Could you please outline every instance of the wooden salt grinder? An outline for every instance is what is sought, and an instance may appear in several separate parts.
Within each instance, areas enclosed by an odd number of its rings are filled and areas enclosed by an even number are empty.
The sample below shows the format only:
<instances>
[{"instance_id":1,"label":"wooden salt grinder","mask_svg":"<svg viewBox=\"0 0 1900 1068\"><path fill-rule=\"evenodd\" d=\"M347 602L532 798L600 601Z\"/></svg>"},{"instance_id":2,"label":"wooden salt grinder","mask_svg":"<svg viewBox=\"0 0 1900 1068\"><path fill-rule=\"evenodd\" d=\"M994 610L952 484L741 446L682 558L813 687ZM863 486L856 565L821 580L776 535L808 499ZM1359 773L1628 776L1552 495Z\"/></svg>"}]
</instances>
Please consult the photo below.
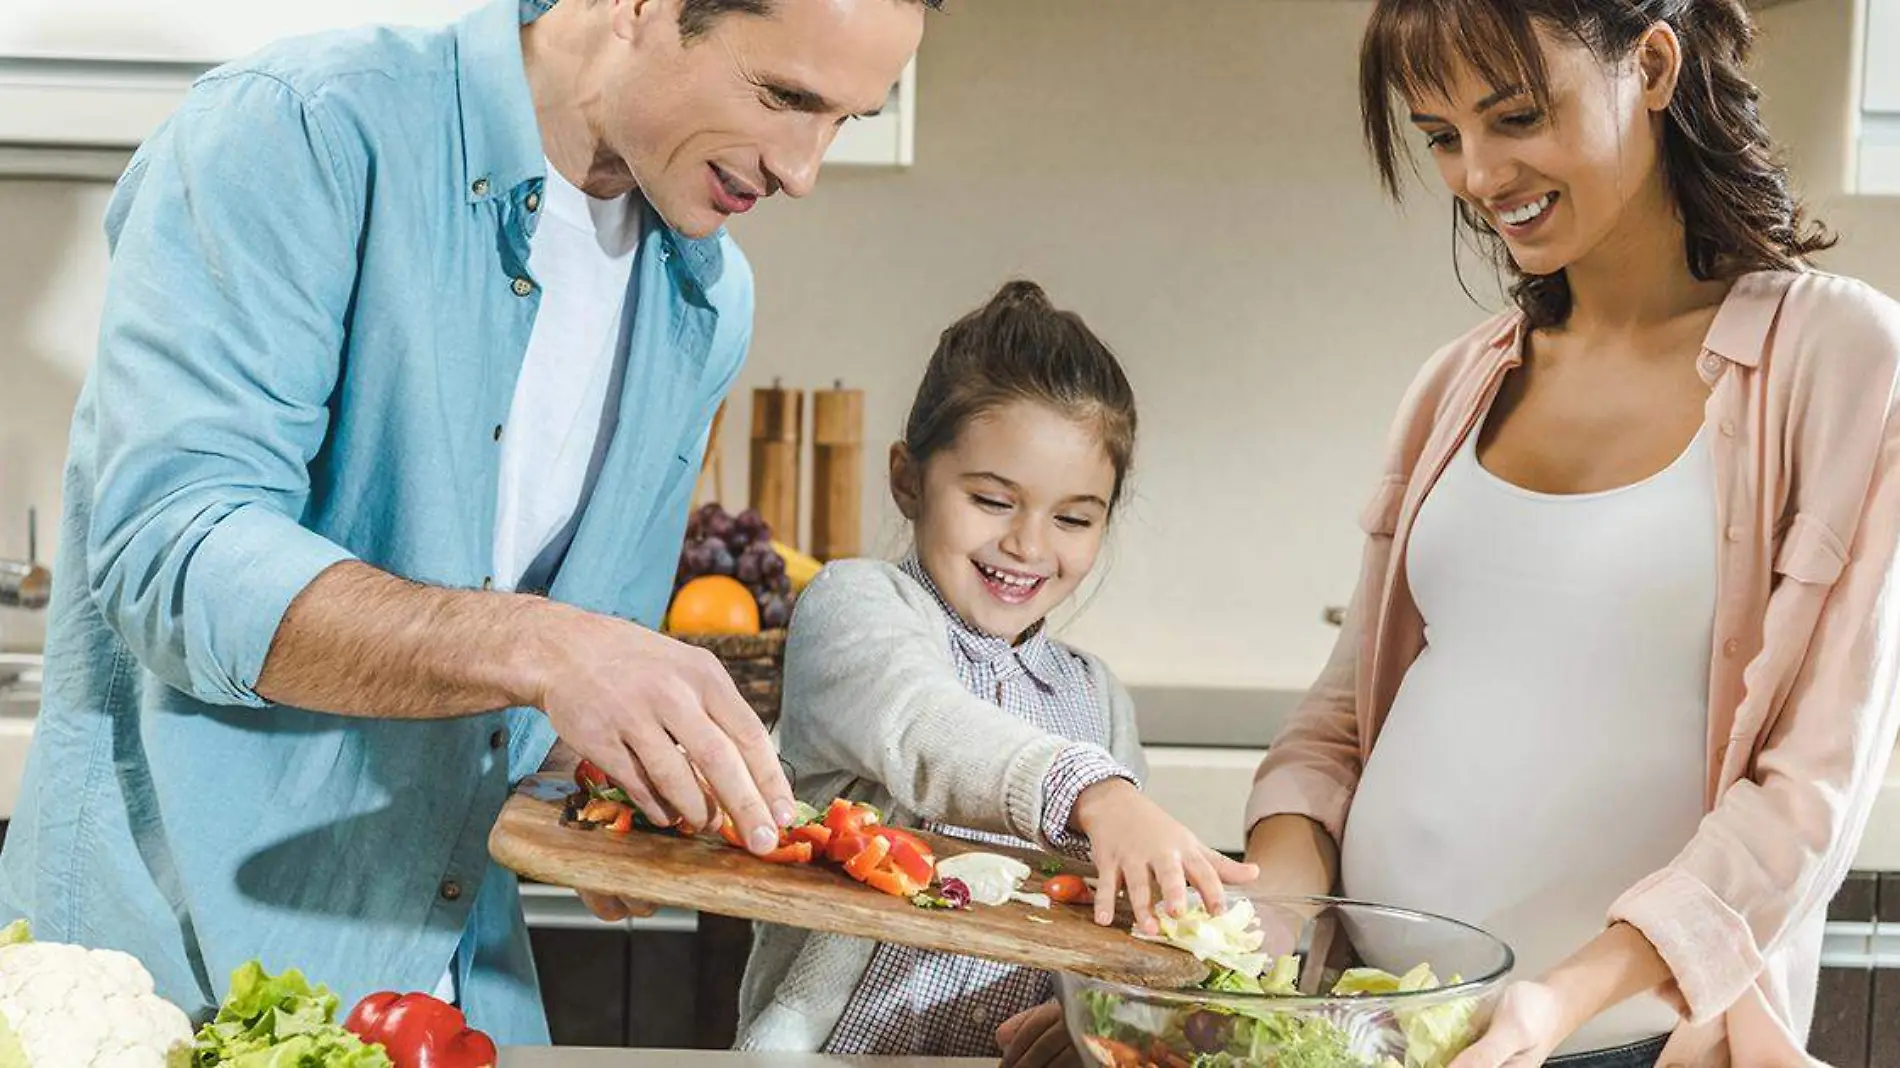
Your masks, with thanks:
<instances>
[{"instance_id":1,"label":"wooden salt grinder","mask_svg":"<svg viewBox=\"0 0 1900 1068\"><path fill-rule=\"evenodd\" d=\"M861 484L863 468L863 391L844 388L841 380L831 389L813 393L814 489L811 554L824 561L854 557L861 555Z\"/></svg>"},{"instance_id":2,"label":"wooden salt grinder","mask_svg":"<svg viewBox=\"0 0 1900 1068\"><path fill-rule=\"evenodd\" d=\"M803 391L782 389L779 379L774 379L772 387L753 391L750 457L749 502L772 528L774 538L795 545L798 533L801 450L803 431Z\"/></svg>"}]
</instances>

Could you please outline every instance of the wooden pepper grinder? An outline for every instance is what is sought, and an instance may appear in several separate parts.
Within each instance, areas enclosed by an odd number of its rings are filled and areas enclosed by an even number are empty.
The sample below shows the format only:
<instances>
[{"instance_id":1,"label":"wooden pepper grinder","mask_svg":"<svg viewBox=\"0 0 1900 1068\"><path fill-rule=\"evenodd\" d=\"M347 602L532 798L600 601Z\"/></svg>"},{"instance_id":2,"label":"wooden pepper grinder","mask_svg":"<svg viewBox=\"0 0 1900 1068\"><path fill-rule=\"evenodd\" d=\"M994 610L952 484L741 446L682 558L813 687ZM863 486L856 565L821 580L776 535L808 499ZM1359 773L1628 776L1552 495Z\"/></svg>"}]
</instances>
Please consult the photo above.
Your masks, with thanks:
<instances>
[{"instance_id":1,"label":"wooden pepper grinder","mask_svg":"<svg viewBox=\"0 0 1900 1068\"><path fill-rule=\"evenodd\" d=\"M863 410L863 391L846 388L838 381L831 390L818 391L813 394L814 487L811 554L822 562L861 555L861 501Z\"/></svg>"},{"instance_id":2,"label":"wooden pepper grinder","mask_svg":"<svg viewBox=\"0 0 1900 1068\"><path fill-rule=\"evenodd\" d=\"M798 530L801 450L803 434L803 391L783 389L779 379L774 379L772 387L753 390L749 488L750 506L758 511L771 528L775 537L794 544Z\"/></svg>"}]
</instances>

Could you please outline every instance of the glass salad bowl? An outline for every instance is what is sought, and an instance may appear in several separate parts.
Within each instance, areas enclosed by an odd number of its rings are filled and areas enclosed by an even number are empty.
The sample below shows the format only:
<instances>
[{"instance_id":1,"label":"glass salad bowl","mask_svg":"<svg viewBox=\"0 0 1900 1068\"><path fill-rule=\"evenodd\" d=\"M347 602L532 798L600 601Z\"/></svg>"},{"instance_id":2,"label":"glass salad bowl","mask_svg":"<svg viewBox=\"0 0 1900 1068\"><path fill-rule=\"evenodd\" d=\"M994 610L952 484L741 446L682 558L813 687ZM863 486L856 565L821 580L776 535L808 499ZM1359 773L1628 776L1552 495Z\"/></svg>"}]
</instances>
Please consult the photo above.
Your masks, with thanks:
<instances>
[{"instance_id":1,"label":"glass salad bowl","mask_svg":"<svg viewBox=\"0 0 1900 1068\"><path fill-rule=\"evenodd\" d=\"M1163 919L1163 939L1206 960L1214 974L1200 987L1181 990L1146 989L1066 974L1057 977L1067 1027L1085 1062L1105 1068L1443 1068L1481 1035L1515 961L1508 945L1481 930L1446 918L1397 908L1330 898L1278 898L1235 895L1221 918L1196 910L1178 919Z\"/></svg>"}]
</instances>

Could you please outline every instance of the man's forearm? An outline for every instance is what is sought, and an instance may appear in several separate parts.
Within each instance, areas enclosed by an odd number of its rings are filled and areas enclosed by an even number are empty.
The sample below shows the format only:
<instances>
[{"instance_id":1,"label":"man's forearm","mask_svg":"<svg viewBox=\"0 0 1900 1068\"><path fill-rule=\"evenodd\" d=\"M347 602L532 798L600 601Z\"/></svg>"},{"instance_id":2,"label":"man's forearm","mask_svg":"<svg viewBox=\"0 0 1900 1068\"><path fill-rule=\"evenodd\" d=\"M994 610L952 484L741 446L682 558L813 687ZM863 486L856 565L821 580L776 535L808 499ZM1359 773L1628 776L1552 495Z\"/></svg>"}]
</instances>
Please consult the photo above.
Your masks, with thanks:
<instances>
[{"instance_id":1,"label":"man's forearm","mask_svg":"<svg viewBox=\"0 0 1900 1068\"><path fill-rule=\"evenodd\" d=\"M466 716L509 706L538 704L540 690L536 641L553 615L570 609L530 596L435 588L407 581L358 562L343 562L324 571L294 599L277 631L255 689L262 697L279 704L344 715L396 719L436 719Z\"/></svg>"}]
</instances>

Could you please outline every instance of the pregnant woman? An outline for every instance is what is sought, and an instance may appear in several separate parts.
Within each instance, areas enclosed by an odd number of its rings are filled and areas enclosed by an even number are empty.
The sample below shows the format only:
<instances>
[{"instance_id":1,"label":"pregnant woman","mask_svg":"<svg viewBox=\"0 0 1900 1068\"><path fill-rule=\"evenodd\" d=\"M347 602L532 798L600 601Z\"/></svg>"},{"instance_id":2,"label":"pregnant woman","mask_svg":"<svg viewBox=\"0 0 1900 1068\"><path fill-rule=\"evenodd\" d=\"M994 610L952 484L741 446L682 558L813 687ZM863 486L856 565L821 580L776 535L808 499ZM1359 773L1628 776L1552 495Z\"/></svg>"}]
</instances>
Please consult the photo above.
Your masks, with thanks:
<instances>
[{"instance_id":1,"label":"pregnant woman","mask_svg":"<svg viewBox=\"0 0 1900 1068\"><path fill-rule=\"evenodd\" d=\"M1448 914L1493 930L1519 950L1519 970L1487 1034L1455 1067L1797 1065L1813 1008L1825 906L1844 874L1900 727L1900 423L1895 419L1900 307L1867 286L1808 265L1830 241L1797 209L1743 69L1753 30L1741 0L1378 0L1363 45L1361 74L1366 138L1395 196L1412 140L1437 164L1461 228L1497 253L1515 306L1444 347L1425 366L1400 408L1380 484L1363 516L1366 552L1347 623L1324 673L1262 766L1249 804L1249 854L1273 889L1343 894Z\"/></svg>"}]
</instances>

